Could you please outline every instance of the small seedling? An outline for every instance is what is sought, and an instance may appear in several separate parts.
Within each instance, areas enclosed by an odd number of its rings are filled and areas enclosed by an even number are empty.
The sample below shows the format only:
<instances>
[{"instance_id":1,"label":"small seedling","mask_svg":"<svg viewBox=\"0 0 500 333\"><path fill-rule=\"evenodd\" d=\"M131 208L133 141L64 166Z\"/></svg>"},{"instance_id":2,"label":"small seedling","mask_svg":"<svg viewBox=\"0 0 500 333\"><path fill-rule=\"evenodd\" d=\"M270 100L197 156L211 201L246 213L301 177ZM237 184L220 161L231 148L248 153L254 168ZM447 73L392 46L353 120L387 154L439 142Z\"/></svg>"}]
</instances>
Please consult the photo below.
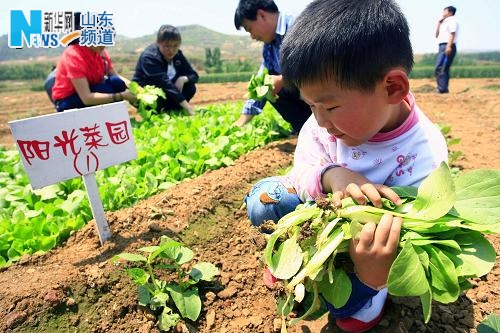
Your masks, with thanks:
<instances>
[{"instance_id":1,"label":"small seedling","mask_svg":"<svg viewBox=\"0 0 500 333\"><path fill-rule=\"evenodd\" d=\"M173 327L179 322L181 317L196 321L201 311L201 304L197 284L201 281L212 281L219 271L215 265L207 262L198 262L188 271L183 268L194 256L193 251L179 243L166 236L162 236L159 246L142 247L138 251L148 254L147 257L140 254L122 253L115 256L112 260L115 264L119 263L120 259L138 264L141 267L134 267L126 269L127 273L138 286L139 305L146 306L158 314L158 325L161 330L168 330ZM160 280L154 272L162 269L175 273L176 279L168 281Z\"/></svg>"}]
</instances>

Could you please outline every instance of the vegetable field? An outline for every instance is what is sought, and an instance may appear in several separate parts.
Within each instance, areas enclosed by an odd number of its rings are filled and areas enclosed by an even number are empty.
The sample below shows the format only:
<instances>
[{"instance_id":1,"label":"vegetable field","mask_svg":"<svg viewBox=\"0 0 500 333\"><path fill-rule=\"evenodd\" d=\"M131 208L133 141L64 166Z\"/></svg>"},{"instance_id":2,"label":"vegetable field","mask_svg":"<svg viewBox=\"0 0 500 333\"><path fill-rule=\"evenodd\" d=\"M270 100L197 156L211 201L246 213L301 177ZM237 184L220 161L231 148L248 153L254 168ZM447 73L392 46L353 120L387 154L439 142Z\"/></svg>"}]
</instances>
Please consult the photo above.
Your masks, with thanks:
<instances>
[{"instance_id":1,"label":"vegetable field","mask_svg":"<svg viewBox=\"0 0 500 333\"><path fill-rule=\"evenodd\" d=\"M157 319L150 307L138 305L138 286L124 270L125 265L115 265L113 259L121 253L141 253L139 249L155 250L165 236L183 243L194 255L192 262L210 262L220 270L214 282L198 281L201 301L201 311L197 320L187 319L177 326L176 332L279 332L282 324L275 307L274 292L266 288L261 277L264 269L263 259L267 238L251 227L241 206L243 196L258 179L281 172L290 166L297 138L292 137L275 141L242 156L220 169L208 170L202 175L167 188L127 208L106 213L114 237L101 248L93 222L70 236L64 244L46 253L21 258L17 264L0 270L0 328L6 332L158 332ZM464 154L452 165L466 172L477 169L500 169L500 149L498 143L500 131L500 79L451 79L451 93L446 95L433 94L433 80L413 80L411 84L419 106L437 123L450 125L450 137L461 140L449 149ZM434 303L429 321L426 325L419 297L391 297L383 320L372 332L480 332L478 326L490 313L500 315L500 236L486 236L497 252L495 265L487 276L470 280L473 287L449 305ZM9 120L52 112L45 93L24 92L0 93L0 144L11 145L7 124ZM241 102L246 92L246 83L200 85L198 94L192 102L196 105ZM325 316L314 321L301 321L287 332L338 332Z\"/></svg>"}]
</instances>

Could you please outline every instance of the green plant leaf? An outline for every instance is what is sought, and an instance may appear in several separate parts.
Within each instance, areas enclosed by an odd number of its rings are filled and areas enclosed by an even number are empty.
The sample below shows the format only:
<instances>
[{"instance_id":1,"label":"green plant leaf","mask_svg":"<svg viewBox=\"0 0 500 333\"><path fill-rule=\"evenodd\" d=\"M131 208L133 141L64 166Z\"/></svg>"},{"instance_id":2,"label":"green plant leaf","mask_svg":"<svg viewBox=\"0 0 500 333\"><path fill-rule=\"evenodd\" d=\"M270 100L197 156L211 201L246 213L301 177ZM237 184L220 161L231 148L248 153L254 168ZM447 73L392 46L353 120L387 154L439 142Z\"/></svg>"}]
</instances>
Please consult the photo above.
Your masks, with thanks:
<instances>
[{"instance_id":1,"label":"green plant leaf","mask_svg":"<svg viewBox=\"0 0 500 333\"><path fill-rule=\"evenodd\" d=\"M40 189L32 191L36 194L39 195L41 200L48 200L53 199L58 197L58 193L61 191L58 184L51 184L53 185L46 186Z\"/></svg>"},{"instance_id":2,"label":"green plant leaf","mask_svg":"<svg viewBox=\"0 0 500 333\"><path fill-rule=\"evenodd\" d=\"M150 276L147 272L140 268L131 268L126 270L127 274L131 277L134 282L139 285L144 285L148 283Z\"/></svg>"},{"instance_id":3,"label":"green plant leaf","mask_svg":"<svg viewBox=\"0 0 500 333\"><path fill-rule=\"evenodd\" d=\"M139 285L138 290L138 301L141 306L147 306L150 304L151 296L150 292L149 291L145 285Z\"/></svg>"},{"instance_id":4,"label":"green plant leaf","mask_svg":"<svg viewBox=\"0 0 500 333\"><path fill-rule=\"evenodd\" d=\"M158 325L161 330L166 331L170 331L171 328L176 326L179 321L180 321L180 317L178 313L173 313L170 308L166 307L165 307L162 312L159 319Z\"/></svg>"},{"instance_id":5,"label":"green plant leaf","mask_svg":"<svg viewBox=\"0 0 500 333\"><path fill-rule=\"evenodd\" d=\"M460 251L447 250L451 254L447 256L454 262L458 276L475 277L480 277L489 273L495 264L496 254L494 247L481 233L473 231L464 233L461 233L455 236L455 240L459 243L461 247Z\"/></svg>"},{"instance_id":6,"label":"green plant leaf","mask_svg":"<svg viewBox=\"0 0 500 333\"><path fill-rule=\"evenodd\" d=\"M179 286L175 285L170 285L168 288L174 302L182 317L190 319L194 321L197 319L201 311L201 302L200 298L198 294L198 288L194 287L183 291Z\"/></svg>"},{"instance_id":7,"label":"green plant leaf","mask_svg":"<svg viewBox=\"0 0 500 333\"><path fill-rule=\"evenodd\" d=\"M294 299L291 294L288 295L279 297L276 304L277 309L277 313L282 316L286 316L293 310L294 304Z\"/></svg>"},{"instance_id":8,"label":"green plant leaf","mask_svg":"<svg viewBox=\"0 0 500 333\"><path fill-rule=\"evenodd\" d=\"M446 256L446 254L437 247L427 245L422 248L428 253L430 262L429 268L431 279L431 288L433 295L433 299L444 304L448 304L457 300L460 292L460 287L458 281L458 279L453 262Z\"/></svg>"},{"instance_id":9,"label":"green plant leaf","mask_svg":"<svg viewBox=\"0 0 500 333\"><path fill-rule=\"evenodd\" d=\"M459 176L455 181L457 200L454 205L454 210L449 213L475 223L482 224L487 224L500 223L500 170L473 170Z\"/></svg>"},{"instance_id":10,"label":"green plant leaf","mask_svg":"<svg viewBox=\"0 0 500 333\"><path fill-rule=\"evenodd\" d=\"M59 205L59 207L70 214L73 214L79 210L82 203L86 198L86 192L82 190L74 190L73 192L69 194L67 198L63 203Z\"/></svg>"},{"instance_id":11,"label":"green plant leaf","mask_svg":"<svg viewBox=\"0 0 500 333\"><path fill-rule=\"evenodd\" d=\"M396 258L390 269L388 280L388 289L390 294L397 296L420 296L431 290L426 277L424 269L420 261L419 256L410 241L407 241L401 251Z\"/></svg>"},{"instance_id":12,"label":"green plant leaf","mask_svg":"<svg viewBox=\"0 0 500 333\"><path fill-rule=\"evenodd\" d=\"M261 98L265 97L269 90L269 87L267 86L259 86L255 88L255 92L256 91L258 97Z\"/></svg>"},{"instance_id":13,"label":"green plant leaf","mask_svg":"<svg viewBox=\"0 0 500 333\"><path fill-rule=\"evenodd\" d=\"M138 254L128 253L121 253L117 255L116 255L113 257L113 261L116 261L118 259L122 259L133 262L147 262L147 258L143 256Z\"/></svg>"},{"instance_id":14,"label":"green plant leaf","mask_svg":"<svg viewBox=\"0 0 500 333\"><path fill-rule=\"evenodd\" d=\"M485 318L478 326L477 329L477 333L496 333L500 332L500 317L496 314L491 314Z\"/></svg>"},{"instance_id":15,"label":"green plant leaf","mask_svg":"<svg viewBox=\"0 0 500 333\"><path fill-rule=\"evenodd\" d=\"M164 292L157 292L151 297L150 302L151 306L155 309L161 308L162 307L166 307L167 303L168 302L170 298L168 294Z\"/></svg>"},{"instance_id":16,"label":"green plant leaf","mask_svg":"<svg viewBox=\"0 0 500 333\"><path fill-rule=\"evenodd\" d=\"M201 280L206 281L212 281L214 277L220 274L219 269L214 265L210 263L206 262L199 262L193 266L189 274L193 279L197 282Z\"/></svg>"},{"instance_id":17,"label":"green plant leaf","mask_svg":"<svg viewBox=\"0 0 500 333\"><path fill-rule=\"evenodd\" d=\"M346 272L342 269L335 269L333 273L333 284L330 283L326 274L325 276L318 285L320 294L322 294L325 299L336 308L340 308L346 304L351 294L352 288L352 284Z\"/></svg>"},{"instance_id":18,"label":"green plant leaf","mask_svg":"<svg viewBox=\"0 0 500 333\"><path fill-rule=\"evenodd\" d=\"M162 236L160 244L161 250L159 250L157 254L164 258L174 259L179 266L185 263L190 261L194 256L193 251L179 243L166 236Z\"/></svg>"},{"instance_id":19,"label":"green plant leaf","mask_svg":"<svg viewBox=\"0 0 500 333\"><path fill-rule=\"evenodd\" d=\"M280 246L278 250L273 257L273 261L275 265L271 271L272 275L277 278L283 280L288 279L294 276L299 270L302 264L303 258L303 254L302 250L297 242L297 233L290 238L286 240Z\"/></svg>"},{"instance_id":20,"label":"green plant leaf","mask_svg":"<svg viewBox=\"0 0 500 333\"><path fill-rule=\"evenodd\" d=\"M421 301L424 319L424 323L428 323L431 317L432 311L432 294L431 290L427 290L429 291L419 296Z\"/></svg>"},{"instance_id":21,"label":"green plant leaf","mask_svg":"<svg viewBox=\"0 0 500 333\"><path fill-rule=\"evenodd\" d=\"M454 183L449 168L446 163L442 162L440 166L431 172L429 176L425 178L418 188L416 199L413 202L413 206L410 212L406 215L411 218L425 220L429 221L438 219L448 213L453 206L456 199Z\"/></svg>"}]
</instances>

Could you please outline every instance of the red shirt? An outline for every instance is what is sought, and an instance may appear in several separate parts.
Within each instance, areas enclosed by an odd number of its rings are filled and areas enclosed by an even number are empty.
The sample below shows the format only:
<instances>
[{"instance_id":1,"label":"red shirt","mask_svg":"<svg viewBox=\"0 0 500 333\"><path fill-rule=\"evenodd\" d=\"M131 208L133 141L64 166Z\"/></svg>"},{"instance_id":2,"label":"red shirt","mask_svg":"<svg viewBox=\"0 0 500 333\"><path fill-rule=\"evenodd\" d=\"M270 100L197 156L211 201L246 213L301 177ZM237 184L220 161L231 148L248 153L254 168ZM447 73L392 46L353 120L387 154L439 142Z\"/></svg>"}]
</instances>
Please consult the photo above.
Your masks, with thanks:
<instances>
[{"instance_id":1,"label":"red shirt","mask_svg":"<svg viewBox=\"0 0 500 333\"><path fill-rule=\"evenodd\" d=\"M105 75L105 67L103 57L107 60L108 66L108 71L113 67L108 53L104 50L100 53L93 51L89 47L76 44L69 46L62 54L57 66L56 78L52 93L53 100L60 100L68 97L76 92L71 80L75 78L86 78L90 85L100 84L103 80Z\"/></svg>"}]
</instances>

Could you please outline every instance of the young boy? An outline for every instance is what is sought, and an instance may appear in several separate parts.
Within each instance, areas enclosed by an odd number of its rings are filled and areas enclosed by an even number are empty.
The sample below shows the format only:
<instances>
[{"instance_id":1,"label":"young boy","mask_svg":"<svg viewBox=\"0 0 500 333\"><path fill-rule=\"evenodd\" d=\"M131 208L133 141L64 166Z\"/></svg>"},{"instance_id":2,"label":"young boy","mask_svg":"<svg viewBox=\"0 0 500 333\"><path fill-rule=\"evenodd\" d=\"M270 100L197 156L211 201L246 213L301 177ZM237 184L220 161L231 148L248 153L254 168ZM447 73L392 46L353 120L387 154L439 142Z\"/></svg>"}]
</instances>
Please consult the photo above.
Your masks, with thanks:
<instances>
[{"instance_id":1,"label":"young boy","mask_svg":"<svg viewBox=\"0 0 500 333\"><path fill-rule=\"evenodd\" d=\"M301 203L332 192L339 205L341 197L350 196L361 205L368 201L380 207L382 196L400 205L400 199L390 186L419 185L426 176L443 161L447 161L447 149L445 140L440 131L417 106L409 88L408 75L414 65L407 21L393 0L354 1L350 0L315 0L303 11L284 40L281 51L281 66L284 79L298 87L303 100L311 107L314 117L310 117L299 134L293 168L287 176L267 178L257 183L245 199L249 217L254 225L260 225L265 219L277 221ZM350 332L362 332L376 325L381 319L387 294L386 284L388 273L396 254L402 220L386 214L377 226L371 223L364 225L358 239L352 241L350 253L356 271L351 276L353 291L347 304L341 308L328 307L338 327Z\"/></svg>"},{"instance_id":2,"label":"young boy","mask_svg":"<svg viewBox=\"0 0 500 333\"><path fill-rule=\"evenodd\" d=\"M262 41L264 43L263 50L263 60L259 72L260 74L265 66L273 79L274 89L273 93L279 97L275 102L271 102L273 106L284 119L291 124L294 133L298 133L305 122L311 114L311 110L300 98L298 90L294 88L288 87L283 88L283 82L279 62L281 41L292 25L295 18L291 15L280 12L273 0L240 0L237 8L235 12L234 22L235 26L238 30L242 27L249 33L254 40ZM254 116L261 113L267 101L258 101L250 99L246 101L239 119L234 123L238 126L242 126L251 121Z\"/></svg>"}]
</instances>

